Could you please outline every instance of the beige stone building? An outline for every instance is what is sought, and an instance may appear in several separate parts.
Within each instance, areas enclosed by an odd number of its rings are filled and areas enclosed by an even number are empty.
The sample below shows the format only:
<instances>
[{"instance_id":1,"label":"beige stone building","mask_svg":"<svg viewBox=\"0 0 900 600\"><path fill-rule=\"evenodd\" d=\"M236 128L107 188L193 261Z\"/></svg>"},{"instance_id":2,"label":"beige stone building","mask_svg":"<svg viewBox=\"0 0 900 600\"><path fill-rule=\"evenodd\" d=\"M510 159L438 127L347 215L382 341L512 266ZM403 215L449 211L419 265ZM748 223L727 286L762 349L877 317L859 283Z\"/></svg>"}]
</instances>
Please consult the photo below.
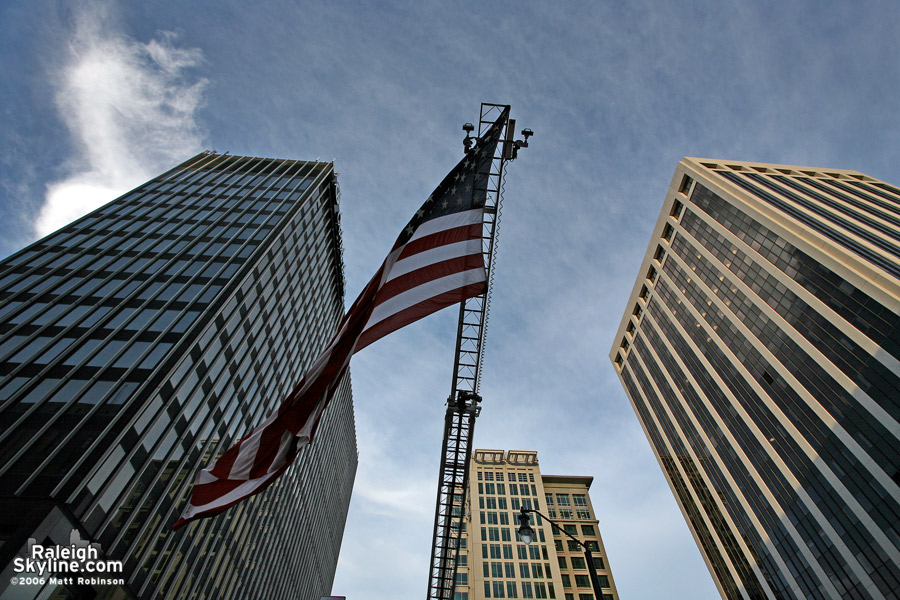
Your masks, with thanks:
<instances>
[{"instance_id":1,"label":"beige stone building","mask_svg":"<svg viewBox=\"0 0 900 600\"><path fill-rule=\"evenodd\" d=\"M828 598L895 599L900 586L900 266L900 188L855 171L707 159L685 158L678 164L609 355L723 597L732 600Z\"/></svg>"},{"instance_id":2,"label":"beige stone building","mask_svg":"<svg viewBox=\"0 0 900 600\"><path fill-rule=\"evenodd\" d=\"M593 477L541 475L536 451L476 449L470 467L468 497L463 516L454 600L479 600L485 598L546 598L564 600L590 600L594 598L587 565L581 548L562 533L556 532L548 521L533 513L531 522L536 538L531 544L522 544L517 535L519 510L524 507L537 510L559 523L569 533L590 547L603 591L601 600L619 600L589 495Z\"/></svg>"}]
</instances>

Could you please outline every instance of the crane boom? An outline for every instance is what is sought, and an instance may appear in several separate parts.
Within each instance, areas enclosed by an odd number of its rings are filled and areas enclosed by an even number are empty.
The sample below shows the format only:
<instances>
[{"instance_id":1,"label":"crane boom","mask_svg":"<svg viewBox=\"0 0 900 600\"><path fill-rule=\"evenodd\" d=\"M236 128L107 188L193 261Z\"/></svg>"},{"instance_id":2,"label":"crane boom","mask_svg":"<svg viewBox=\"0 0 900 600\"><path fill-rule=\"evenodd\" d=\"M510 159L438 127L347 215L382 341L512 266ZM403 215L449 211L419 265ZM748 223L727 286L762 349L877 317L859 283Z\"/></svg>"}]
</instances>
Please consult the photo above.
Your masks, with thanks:
<instances>
[{"instance_id":1,"label":"crane boom","mask_svg":"<svg viewBox=\"0 0 900 600\"><path fill-rule=\"evenodd\" d=\"M503 143L499 144L492 163L487 185L484 212L482 246L487 274L486 293L463 301L460 306L451 392L447 400L435 514L428 592L428 600L450 600L453 595L462 518L465 506L471 445L476 417L480 414L479 378L491 293L497 229L502 198L503 174L506 161L515 157L515 151L524 144L511 141L516 121L508 120ZM496 121L508 106L502 105L481 103L478 131L479 137Z\"/></svg>"}]
</instances>

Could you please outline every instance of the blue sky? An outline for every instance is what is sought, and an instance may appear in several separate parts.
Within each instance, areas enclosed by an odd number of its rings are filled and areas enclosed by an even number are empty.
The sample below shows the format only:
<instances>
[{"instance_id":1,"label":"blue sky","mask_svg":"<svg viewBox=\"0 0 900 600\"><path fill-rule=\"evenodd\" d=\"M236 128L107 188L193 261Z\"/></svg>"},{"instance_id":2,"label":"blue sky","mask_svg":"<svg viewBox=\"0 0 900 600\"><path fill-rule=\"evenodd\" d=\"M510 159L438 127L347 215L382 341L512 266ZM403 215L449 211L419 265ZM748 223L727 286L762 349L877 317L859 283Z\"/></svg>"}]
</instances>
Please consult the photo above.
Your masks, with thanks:
<instances>
[{"instance_id":1,"label":"blue sky","mask_svg":"<svg viewBox=\"0 0 900 600\"><path fill-rule=\"evenodd\" d=\"M533 141L508 172L482 392L485 407L476 429L476 447L538 450L544 473L594 475L592 498L622 599L680 598L703 600L719 596L606 356L676 164L683 155L854 169L899 184L900 8L896 2L650 2L385 2L101 1L5 0L0 8L0 257L205 148L237 154L304 159L336 159L341 185L349 301L377 268L402 225L461 155L462 122L476 120L480 101L510 103L519 126L535 130ZM425 595L444 401L450 384L456 312L447 311L392 335L358 354L352 364L360 465L334 591L350 598L416 598Z\"/></svg>"}]
</instances>

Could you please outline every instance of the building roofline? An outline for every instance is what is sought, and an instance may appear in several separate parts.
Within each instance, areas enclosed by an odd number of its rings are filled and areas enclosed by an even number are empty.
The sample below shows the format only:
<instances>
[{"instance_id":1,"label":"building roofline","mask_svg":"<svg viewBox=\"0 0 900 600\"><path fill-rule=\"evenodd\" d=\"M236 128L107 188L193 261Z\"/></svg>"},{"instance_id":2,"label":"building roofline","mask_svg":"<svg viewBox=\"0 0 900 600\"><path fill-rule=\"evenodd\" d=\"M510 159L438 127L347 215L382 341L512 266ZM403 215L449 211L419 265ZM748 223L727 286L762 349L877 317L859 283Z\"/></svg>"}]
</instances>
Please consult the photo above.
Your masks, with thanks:
<instances>
[{"instance_id":1,"label":"building roofline","mask_svg":"<svg viewBox=\"0 0 900 600\"><path fill-rule=\"evenodd\" d=\"M593 476L582 476L560 475L546 475L542 474L541 478L544 484L550 483L551 484L584 484L589 490L594 478Z\"/></svg>"}]
</instances>

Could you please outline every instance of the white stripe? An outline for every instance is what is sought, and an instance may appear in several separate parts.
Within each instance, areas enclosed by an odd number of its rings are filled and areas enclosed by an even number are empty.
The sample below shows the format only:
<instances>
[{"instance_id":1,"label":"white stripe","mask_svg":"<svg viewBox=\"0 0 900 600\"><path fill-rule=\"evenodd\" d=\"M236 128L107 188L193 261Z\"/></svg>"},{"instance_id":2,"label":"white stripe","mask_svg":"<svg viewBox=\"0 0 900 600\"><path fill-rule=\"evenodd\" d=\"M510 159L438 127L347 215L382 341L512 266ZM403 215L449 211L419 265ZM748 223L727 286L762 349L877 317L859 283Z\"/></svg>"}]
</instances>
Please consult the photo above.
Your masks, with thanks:
<instances>
[{"instance_id":1,"label":"white stripe","mask_svg":"<svg viewBox=\"0 0 900 600\"><path fill-rule=\"evenodd\" d=\"M186 520L202 512L226 505L236 500L244 498L263 485L270 479L276 475L273 473L269 473L260 478L249 480L229 492L202 506L196 506L189 504L181 518Z\"/></svg>"},{"instance_id":2,"label":"white stripe","mask_svg":"<svg viewBox=\"0 0 900 600\"><path fill-rule=\"evenodd\" d=\"M248 438L241 442L239 452L235 460L229 473L228 479L235 480L245 480L249 479L251 469L254 465L260 442L260 439L264 429L276 419L279 410L275 410L269 417L254 430Z\"/></svg>"},{"instance_id":3,"label":"white stripe","mask_svg":"<svg viewBox=\"0 0 900 600\"><path fill-rule=\"evenodd\" d=\"M477 238L448 244L427 250L399 260L392 268L387 281L431 264L468 255L480 254L482 250L482 242L481 238Z\"/></svg>"},{"instance_id":4,"label":"white stripe","mask_svg":"<svg viewBox=\"0 0 900 600\"><path fill-rule=\"evenodd\" d=\"M413 234L408 243L422 237L442 231L483 222L483 208L469 210L442 216L426 221L419 226Z\"/></svg>"},{"instance_id":5,"label":"white stripe","mask_svg":"<svg viewBox=\"0 0 900 600\"><path fill-rule=\"evenodd\" d=\"M474 283L485 281L485 273L482 267L457 273L427 282L391 298L382 303L374 310L367 323L364 331L378 323L408 308L440 294Z\"/></svg>"}]
</instances>

